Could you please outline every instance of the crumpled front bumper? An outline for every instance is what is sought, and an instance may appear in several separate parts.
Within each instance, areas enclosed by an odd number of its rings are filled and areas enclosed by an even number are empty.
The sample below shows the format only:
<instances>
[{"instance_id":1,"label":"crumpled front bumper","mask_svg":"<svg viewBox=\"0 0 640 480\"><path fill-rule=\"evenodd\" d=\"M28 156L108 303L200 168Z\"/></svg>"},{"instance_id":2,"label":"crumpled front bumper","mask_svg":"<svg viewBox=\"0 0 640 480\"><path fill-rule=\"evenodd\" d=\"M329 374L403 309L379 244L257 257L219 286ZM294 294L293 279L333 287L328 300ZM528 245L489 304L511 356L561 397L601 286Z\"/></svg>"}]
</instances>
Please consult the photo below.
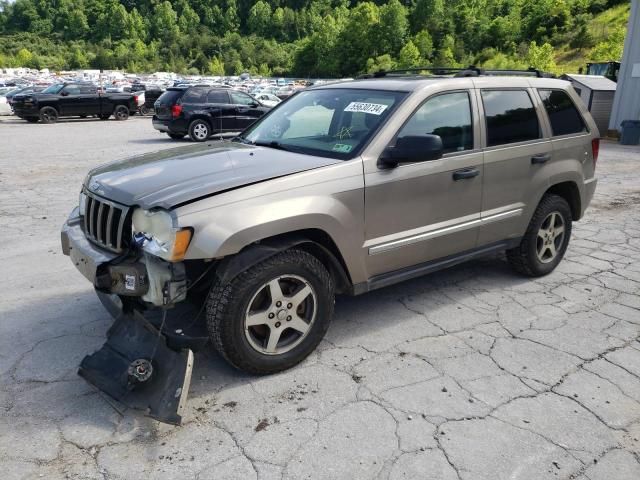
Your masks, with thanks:
<instances>
[{"instance_id":1,"label":"crumpled front bumper","mask_svg":"<svg viewBox=\"0 0 640 480\"><path fill-rule=\"evenodd\" d=\"M193 354L187 339L168 335L163 327L166 309L161 324L157 326L145 318L141 312L130 307L123 309L107 333L107 339L102 348L82 360L78 373L90 383L125 406L142 410L157 420L180 425L188 392L193 364ZM100 248L89 241L84 234L82 220L76 207L62 228L61 239L63 253L69 256L76 267L94 286L98 292L116 294L123 298L127 296L140 297L144 302L166 307L186 298L186 277L184 267L181 263L172 264L145 253L138 255L116 254Z\"/></svg>"},{"instance_id":2,"label":"crumpled front bumper","mask_svg":"<svg viewBox=\"0 0 640 480\"><path fill-rule=\"evenodd\" d=\"M143 302L156 306L168 306L186 299L186 274L184 264L180 262L171 263L142 251L137 255L126 255L114 253L96 246L86 238L83 228L83 222L77 207L75 208L62 228L61 235L62 252L69 256L80 273L91 282L96 289L102 292L131 297L139 297Z\"/></svg>"}]
</instances>

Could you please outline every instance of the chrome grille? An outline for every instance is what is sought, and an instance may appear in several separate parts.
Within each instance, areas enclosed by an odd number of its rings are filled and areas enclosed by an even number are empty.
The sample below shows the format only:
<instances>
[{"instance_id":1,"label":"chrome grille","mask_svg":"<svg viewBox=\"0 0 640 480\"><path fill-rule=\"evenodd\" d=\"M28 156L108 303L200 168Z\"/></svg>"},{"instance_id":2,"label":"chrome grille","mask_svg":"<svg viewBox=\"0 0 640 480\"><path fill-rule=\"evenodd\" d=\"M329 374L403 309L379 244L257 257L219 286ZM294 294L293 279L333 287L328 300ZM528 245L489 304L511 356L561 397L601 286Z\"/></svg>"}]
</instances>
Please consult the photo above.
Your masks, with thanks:
<instances>
[{"instance_id":1,"label":"chrome grille","mask_svg":"<svg viewBox=\"0 0 640 480\"><path fill-rule=\"evenodd\" d=\"M85 234L88 239L102 247L117 253L123 252L129 245L129 241L131 237L131 221L128 207L97 197L85 190L84 192L87 197L85 209L83 213Z\"/></svg>"}]
</instances>

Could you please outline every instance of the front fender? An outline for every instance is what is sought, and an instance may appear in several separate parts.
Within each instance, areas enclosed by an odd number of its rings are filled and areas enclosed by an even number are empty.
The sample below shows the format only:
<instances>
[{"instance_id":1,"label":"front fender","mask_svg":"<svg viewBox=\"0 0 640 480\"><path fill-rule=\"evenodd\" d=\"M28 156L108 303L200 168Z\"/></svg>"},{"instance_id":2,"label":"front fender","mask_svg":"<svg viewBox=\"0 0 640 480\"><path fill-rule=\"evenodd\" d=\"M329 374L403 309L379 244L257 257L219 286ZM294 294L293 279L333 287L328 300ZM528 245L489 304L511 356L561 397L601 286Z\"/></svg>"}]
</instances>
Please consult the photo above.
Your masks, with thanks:
<instances>
[{"instance_id":1,"label":"front fender","mask_svg":"<svg viewBox=\"0 0 640 480\"><path fill-rule=\"evenodd\" d=\"M328 169L318 169L244 187L178 208L176 212L181 226L188 226L194 228L194 234L185 259L218 259L236 254L248 246L266 239L311 230L320 231L330 238L337 248L345 262L349 274L354 283L366 279L363 251L364 235L364 199L362 169L361 163L353 161L337 165Z\"/></svg>"}]
</instances>

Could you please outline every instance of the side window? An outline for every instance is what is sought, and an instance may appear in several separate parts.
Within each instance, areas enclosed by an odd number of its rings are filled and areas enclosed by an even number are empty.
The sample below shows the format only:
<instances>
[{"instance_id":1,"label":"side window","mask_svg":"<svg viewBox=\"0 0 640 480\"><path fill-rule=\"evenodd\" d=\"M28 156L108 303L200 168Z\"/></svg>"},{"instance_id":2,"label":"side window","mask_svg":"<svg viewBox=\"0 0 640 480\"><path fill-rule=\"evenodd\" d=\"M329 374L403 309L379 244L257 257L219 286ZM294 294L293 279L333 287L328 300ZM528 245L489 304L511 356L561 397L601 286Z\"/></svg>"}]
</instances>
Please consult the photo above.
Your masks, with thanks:
<instances>
[{"instance_id":1,"label":"side window","mask_svg":"<svg viewBox=\"0 0 640 480\"><path fill-rule=\"evenodd\" d=\"M539 89L538 92L542 100L551 124L553 136L556 136L586 132L586 127L582 118L571 99L563 90L545 90Z\"/></svg>"},{"instance_id":2,"label":"side window","mask_svg":"<svg viewBox=\"0 0 640 480\"><path fill-rule=\"evenodd\" d=\"M183 103L196 104L201 104L206 103L207 97L207 90L200 88L190 88L184 95L182 101Z\"/></svg>"},{"instance_id":3,"label":"side window","mask_svg":"<svg viewBox=\"0 0 640 480\"><path fill-rule=\"evenodd\" d=\"M80 87L76 85L68 85L64 87L63 91L69 95L76 95L80 94Z\"/></svg>"},{"instance_id":4,"label":"side window","mask_svg":"<svg viewBox=\"0 0 640 480\"><path fill-rule=\"evenodd\" d=\"M216 104L229 104L229 99L227 91L216 90L210 90L207 96L207 103Z\"/></svg>"},{"instance_id":5,"label":"side window","mask_svg":"<svg viewBox=\"0 0 640 480\"><path fill-rule=\"evenodd\" d=\"M254 103L254 101L250 96L240 92L229 92L231 96L232 102L233 104L246 105L250 105Z\"/></svg>"},{"instance_id":6,"label":"side window","mask_svg":"<svg viewBox=\"0 0 640 480\"><path fill-rule=\"evenodd\" d=\"M430 134L438 135L442 138L444 153L456 152L473 149L473 138L471 106L468 92L455 92L435 96L427 100L413 115L400 131L398 137Z\"/></svg>"},{"instance_id":7,"label":"side window","mask_svg":"<svg viewBox=\"0 0 640 480\"><path fill-rule=\"evenodd\" d=\"M95 94L96 92L96 87L90 85L80 86L80 93L83 94Z\"/></svg>"},{"instance_id":8,"label":"side window","mask_svg":"<svg viewBox=\"0 0 640 480\"><path fill-rule=\"evenodd\" d=\"M487 147L537 139L541 137L541 133L537 115L531 99L526 90L483 90L481 94L486 118L487 134Z\"/></svg>"}]
</instances>

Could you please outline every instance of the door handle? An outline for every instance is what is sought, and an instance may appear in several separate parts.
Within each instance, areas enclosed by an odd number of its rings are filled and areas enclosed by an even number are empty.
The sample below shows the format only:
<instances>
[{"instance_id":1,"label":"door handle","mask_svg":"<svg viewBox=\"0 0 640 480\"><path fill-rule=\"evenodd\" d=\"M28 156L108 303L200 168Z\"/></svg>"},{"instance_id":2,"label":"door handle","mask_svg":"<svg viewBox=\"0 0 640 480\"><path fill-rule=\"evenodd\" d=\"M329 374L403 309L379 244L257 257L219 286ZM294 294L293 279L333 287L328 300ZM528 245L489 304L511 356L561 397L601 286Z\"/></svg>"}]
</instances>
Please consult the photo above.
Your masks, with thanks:
<instances>
[{"instance_id":1,"label":"door handle","mask_svg":"<svg viewBox=\"0 0 640 480\"><path fill-rule=\"evenodd\" d=\"M453 180L456 181L464 179L468 179L473 178L479 175L480 173L478 169L472 168L467 168L469 169L464 169L456 171L453 174Z\"/></svg>"},{"instance_id":2,"label":"door handle","mask_svg":"<svg viewBox=\"0 0 640 480\"><path fill-rule=\"evenodd\" d=\"M531 159L531 163L534 164L543 164L545 163L551 159L551 154L547 153L546 154L542 154L534 155Z\"/></svg>"}]
</instances>

